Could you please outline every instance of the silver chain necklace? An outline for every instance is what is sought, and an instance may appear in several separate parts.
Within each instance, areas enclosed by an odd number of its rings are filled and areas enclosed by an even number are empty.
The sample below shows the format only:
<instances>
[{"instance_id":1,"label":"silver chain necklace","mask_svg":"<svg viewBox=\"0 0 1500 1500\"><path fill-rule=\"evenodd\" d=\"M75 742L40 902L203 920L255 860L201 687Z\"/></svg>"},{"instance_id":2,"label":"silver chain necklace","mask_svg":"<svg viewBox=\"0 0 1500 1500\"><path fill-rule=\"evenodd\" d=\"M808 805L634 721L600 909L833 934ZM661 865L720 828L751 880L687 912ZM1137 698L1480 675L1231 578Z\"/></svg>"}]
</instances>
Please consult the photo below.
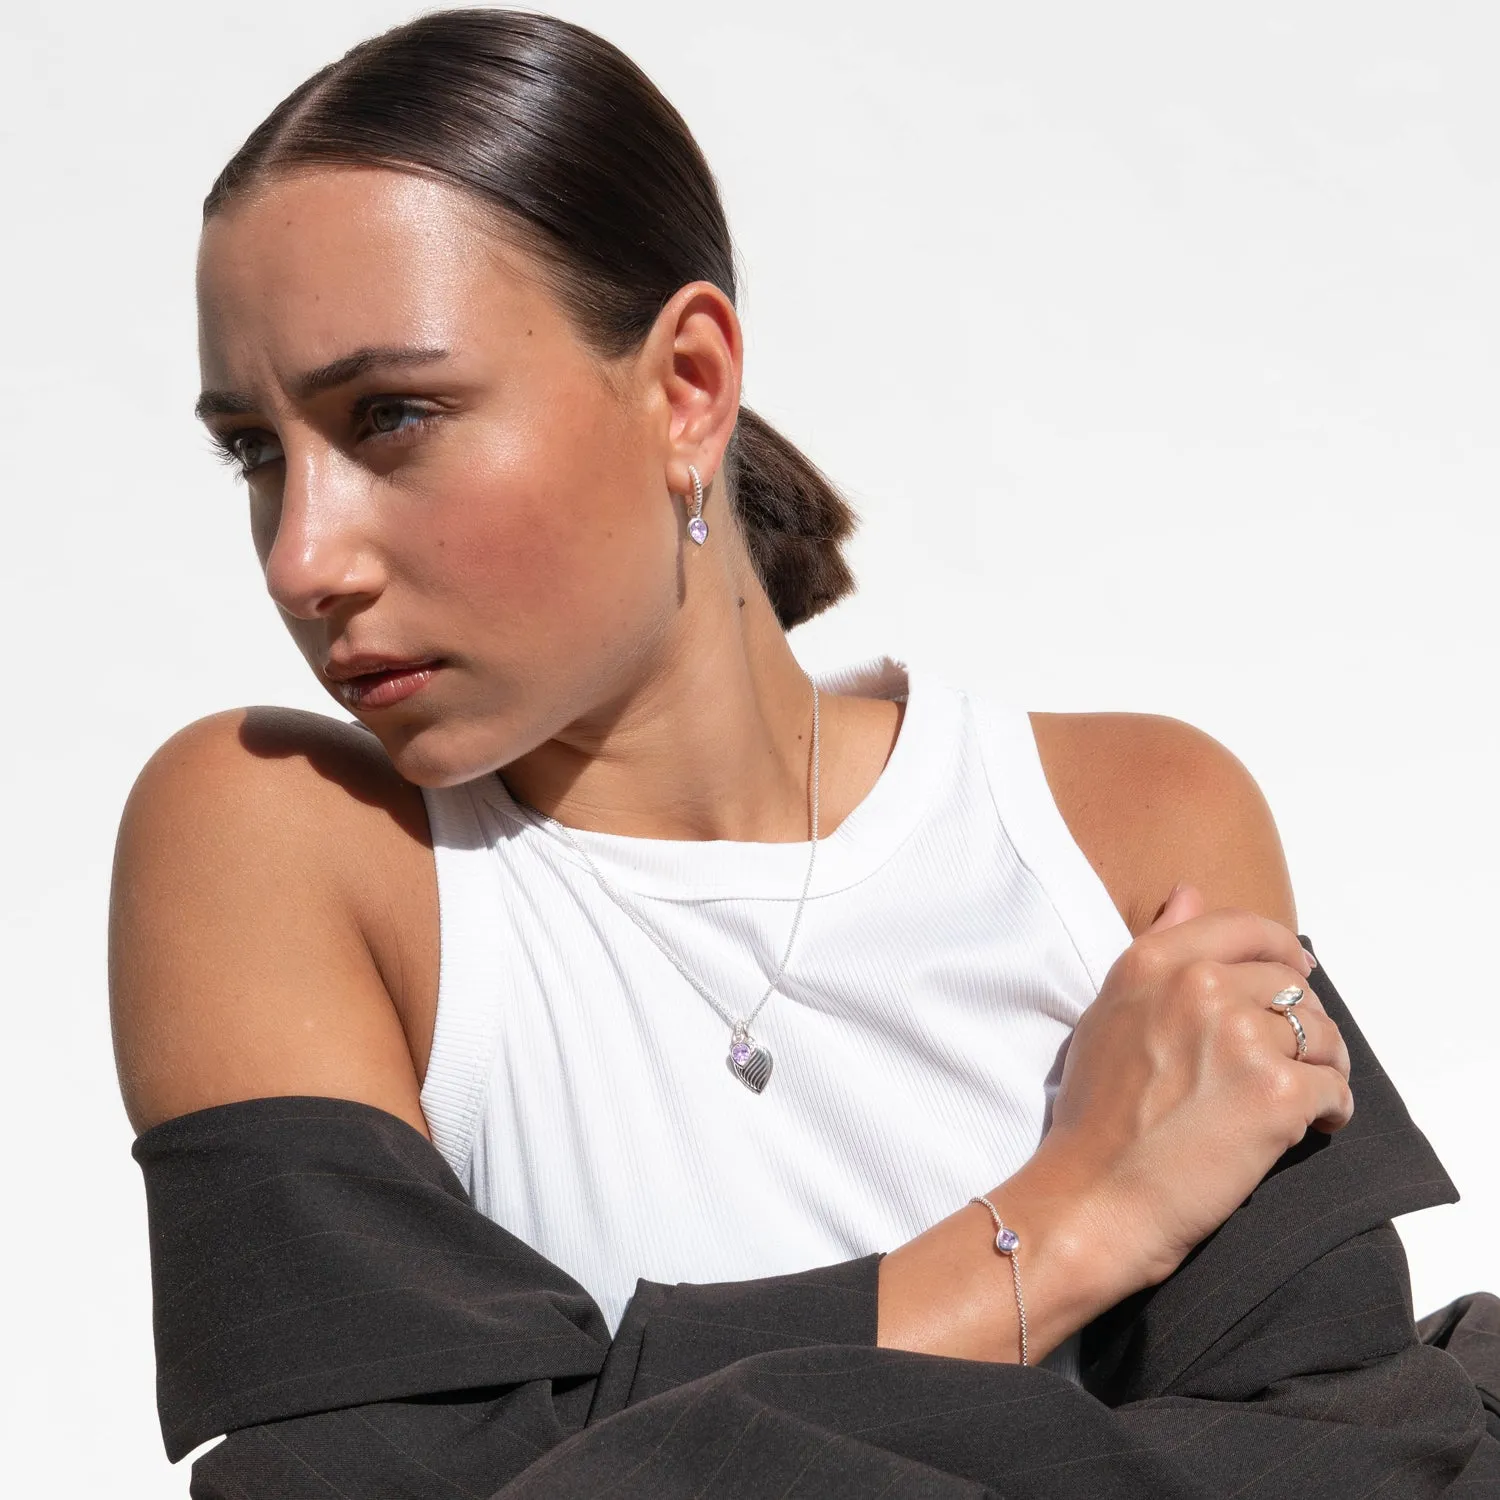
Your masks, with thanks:
<instances>
[{"instance_id":1,"label":"silver chain necklace","mask_svg":"<svg viewBox=\"0 0 1500 1500\"><path fill-rule=\"evenodd\" d=\"M748 1029L782 978L794 943L810 887L818 840L820 759L819 693L814 681L813 690L811 847L804 883L782 959L766 990L749 1015L741 1019L731 1016L668 947L659 935L627 902L607 878L571 829L551 816L516 802L525 812L559 830L586 862L604 891L645 934L692 987L732 1028L726 1064L730 1072L757 1095L763 1091L772 1072L772 1057L768 1050L756 1043Z\"/></svg>"}]
</instances>

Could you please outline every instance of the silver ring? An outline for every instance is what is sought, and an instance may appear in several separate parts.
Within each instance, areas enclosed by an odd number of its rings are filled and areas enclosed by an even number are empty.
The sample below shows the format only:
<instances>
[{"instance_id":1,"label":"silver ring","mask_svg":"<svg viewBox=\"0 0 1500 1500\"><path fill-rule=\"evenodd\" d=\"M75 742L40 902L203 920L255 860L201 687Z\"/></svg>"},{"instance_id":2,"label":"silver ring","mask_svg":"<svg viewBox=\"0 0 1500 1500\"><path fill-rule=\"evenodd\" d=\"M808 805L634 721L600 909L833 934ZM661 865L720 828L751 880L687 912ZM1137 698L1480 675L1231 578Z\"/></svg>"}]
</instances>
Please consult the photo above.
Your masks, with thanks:
<instances>
[{"instance_id":1,"label":"silver ring","mask_svg":"<svg viewBox=\"0 0 1500 1500\"><path fill-rule=\"evenodd\" d=\"M1284 1012L1288 1011L1302 1000L1305 992L1300 986L1293 985L1279 991L1269 1002L1271 1006Z\"/></svg>"},{"instance_id":2,"label":"silver ring","mask_svg":"<svg viewBox=\"0 0 1500 1500\"><path fill-rule=\"evenodd\" d=\"M1297 1058L1301 1059L1306 1055L1308 1048L1307 1037L1303 1026L1298 1017L1289 1009L1282 1009L1279 1013L1283 1014L1291 1025L1296 1035L1297 1041Z\"/></svg>"}]
</instances>

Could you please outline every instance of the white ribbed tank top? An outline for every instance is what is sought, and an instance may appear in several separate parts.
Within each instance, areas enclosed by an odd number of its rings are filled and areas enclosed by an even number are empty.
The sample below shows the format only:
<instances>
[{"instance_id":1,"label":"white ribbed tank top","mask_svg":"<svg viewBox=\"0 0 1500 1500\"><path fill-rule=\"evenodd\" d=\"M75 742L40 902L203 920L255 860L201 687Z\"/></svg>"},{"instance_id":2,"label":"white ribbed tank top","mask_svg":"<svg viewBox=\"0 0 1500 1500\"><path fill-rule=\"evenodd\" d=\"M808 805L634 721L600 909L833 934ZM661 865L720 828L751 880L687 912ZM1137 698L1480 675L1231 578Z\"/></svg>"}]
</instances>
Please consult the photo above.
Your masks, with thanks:
<instances>
[{"instance_id":1,"label":"white ribbed tank top","mask_svg":"<svg viewBox=\"0 0 1500 1500\"><path fill-rule=\"evenodd\" d=\"M669 1284L747 1279L810 1268L896 1247L1007 1177L1033 1153L1043 1135L1066 1040L1132 935L1054 804L1025 709L983 700L885 656L815 677L821 690L907 700L890 759L869 794L819 846L803 921L783 981L758 1015L752 1033L775 1059L767 1090L755 1096L725 1068L729 1028L609 897L563 836L520 811L498 775L424 793L434 841L440 910L440 979L433 1048L420 1099L435 1142L481 1210L568 1272L594 1296L613 1333L640 1277ZM651 839L574 830L601 869L731 1015L751 1009L781 957L805 876L809 844ZM1049 1357L1048 1366L1077 1379L1076 1338Z\"/></svg>"}]
</instances>

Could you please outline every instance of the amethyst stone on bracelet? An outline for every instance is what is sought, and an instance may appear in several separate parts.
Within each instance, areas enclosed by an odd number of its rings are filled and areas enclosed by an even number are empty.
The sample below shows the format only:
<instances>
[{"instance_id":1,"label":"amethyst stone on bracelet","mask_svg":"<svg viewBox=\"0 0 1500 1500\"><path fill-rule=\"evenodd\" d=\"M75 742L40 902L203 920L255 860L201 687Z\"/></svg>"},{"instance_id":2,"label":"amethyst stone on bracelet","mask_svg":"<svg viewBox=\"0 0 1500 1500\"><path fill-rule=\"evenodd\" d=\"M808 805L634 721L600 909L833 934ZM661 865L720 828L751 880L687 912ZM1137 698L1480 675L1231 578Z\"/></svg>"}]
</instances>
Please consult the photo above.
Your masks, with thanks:
<instances>
[{"instance_id":1,"label":"amethyst stone on bracelet","mask_svg":"<svg viewBox=\"0 0 1500 1500\"><path fill-rule=\"evenodd\" d=\"M1006 1227L1001 1229L996 1236L995 1243L997 1250L1008 1255L1012 1254L1019 1246L1019 1237L1013 1229Z\"/></svg>"}]
</instances>

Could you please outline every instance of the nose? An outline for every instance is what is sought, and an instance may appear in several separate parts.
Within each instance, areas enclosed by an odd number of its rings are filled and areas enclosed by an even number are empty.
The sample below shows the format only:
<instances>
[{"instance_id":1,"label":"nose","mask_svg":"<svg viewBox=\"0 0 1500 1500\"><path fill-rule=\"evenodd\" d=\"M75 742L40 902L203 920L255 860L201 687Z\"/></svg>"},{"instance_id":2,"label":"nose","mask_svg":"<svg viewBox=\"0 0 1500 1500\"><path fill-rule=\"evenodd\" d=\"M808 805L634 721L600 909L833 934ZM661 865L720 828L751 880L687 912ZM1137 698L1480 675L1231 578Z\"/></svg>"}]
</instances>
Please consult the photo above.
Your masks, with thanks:
<instances>
[{"instance_id":1,"label":"nose","mask_svg":"<svg viewBox=\"0 0 1500 1500\"><path fill-rule=\"evenodd\" d=\"M315 620L376 598L384 585L384 568L375 544L368 473L362 476L330 449L294 449L287 443L284 482L275 513L267 518L270 534L258 538L267 590L283 611L299 619Z\"/></svg>"}]
</instances>

